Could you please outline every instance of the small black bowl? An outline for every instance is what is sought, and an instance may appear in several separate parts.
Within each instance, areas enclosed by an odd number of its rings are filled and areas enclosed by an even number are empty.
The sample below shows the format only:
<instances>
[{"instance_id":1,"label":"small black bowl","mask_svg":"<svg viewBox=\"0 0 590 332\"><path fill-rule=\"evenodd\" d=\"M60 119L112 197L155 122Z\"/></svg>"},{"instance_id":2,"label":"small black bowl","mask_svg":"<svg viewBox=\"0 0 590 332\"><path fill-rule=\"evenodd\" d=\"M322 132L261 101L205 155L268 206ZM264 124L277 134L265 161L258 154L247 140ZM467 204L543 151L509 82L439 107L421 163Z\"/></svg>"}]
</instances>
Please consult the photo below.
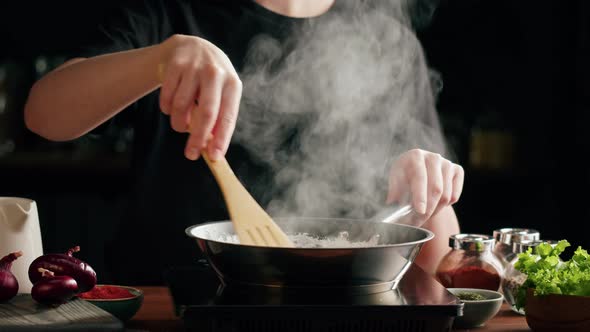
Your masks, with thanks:
<instances>
[{"instance_id":1,"label":"small black bowl","mask_svg":"<svg viewBox=\"0 0 590 332\"><path fill-rule=\"evenodd\" d=\"M132 297L113 299L82 299L87 301L108 312L123 322L125 322L132 318L138 311L142 305L144 296L143 292L139 289L127 286L113 285L95 285L95 287L105 287L103 286L116 287L126 289L132 293Z\"/></svg>"}]
</instances>

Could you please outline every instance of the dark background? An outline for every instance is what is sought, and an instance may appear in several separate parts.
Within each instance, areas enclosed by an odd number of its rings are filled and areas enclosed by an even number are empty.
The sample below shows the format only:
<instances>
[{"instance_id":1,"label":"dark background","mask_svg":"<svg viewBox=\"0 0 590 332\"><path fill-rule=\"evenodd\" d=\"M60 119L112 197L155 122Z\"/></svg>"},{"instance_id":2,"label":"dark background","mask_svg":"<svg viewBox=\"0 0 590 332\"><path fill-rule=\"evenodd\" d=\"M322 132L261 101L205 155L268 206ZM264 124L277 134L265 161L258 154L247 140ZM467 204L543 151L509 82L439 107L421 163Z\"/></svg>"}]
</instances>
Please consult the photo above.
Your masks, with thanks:
<instances>
[{"instance_id":1,"label":"dark background","mask_svg":"<svg viewBox=\"0 0 590 332\"><path fill-rule=\"evenodd\" d=\"M464 166L466 173L464 192L456 210L464 232L490 233L499 227L532 227L538 229L544 239L567 239L575 245L589 246L588 235L590 174L586 156L590 150L588 136L588 86L589 62L588 41L590 5L585 1L442 0L429 26L419 31L430 65L440 73L443 81L438 107L444 128L458 163ZM125 204L126 182L130 171L128 157L132 132L112 131L99 140L88 137L65 143L47 142L26 131L22 118L23 103L33 81L68 57L68 51L83 40L100 19L119 3L105 1L51 2L3 2L0 9L2 51L0 55L0 92L5 99L0 115L0 196L23 196L37 201L45 252L63 251L76 243L83 247L78 256L89 261L100 274L104 265L104 245L118 223L120 207ZM102 274L103 281L108 281L108 275Z\"/></svg>"}]
</instances>

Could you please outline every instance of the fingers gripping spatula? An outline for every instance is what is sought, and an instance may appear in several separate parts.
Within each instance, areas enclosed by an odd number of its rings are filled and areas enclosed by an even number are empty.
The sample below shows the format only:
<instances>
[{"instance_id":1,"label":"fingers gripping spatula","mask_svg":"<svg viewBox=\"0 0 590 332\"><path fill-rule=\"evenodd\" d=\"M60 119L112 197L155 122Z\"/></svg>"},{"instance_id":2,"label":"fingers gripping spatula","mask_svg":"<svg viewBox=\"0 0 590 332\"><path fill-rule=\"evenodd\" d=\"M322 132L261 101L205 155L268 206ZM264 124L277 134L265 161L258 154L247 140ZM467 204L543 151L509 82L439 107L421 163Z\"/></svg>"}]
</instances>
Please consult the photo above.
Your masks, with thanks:
<instances>
[{"instance_id":1,"label":"fingers gripping spatula","mask_svg":"<svg viewBox=\"0 0 590 332\"><path fill-rule=\"evenodd\" d=\"M287 236L243 186L224 157L214 161L209 158L204 149L201 154L214 176L223 194L226 205L237 236L241 244L262 246L279 247L295 247ZM161 64L158 68L158 74L161 82L163 79L165 67Z\"/></svg>"}]
</instances>

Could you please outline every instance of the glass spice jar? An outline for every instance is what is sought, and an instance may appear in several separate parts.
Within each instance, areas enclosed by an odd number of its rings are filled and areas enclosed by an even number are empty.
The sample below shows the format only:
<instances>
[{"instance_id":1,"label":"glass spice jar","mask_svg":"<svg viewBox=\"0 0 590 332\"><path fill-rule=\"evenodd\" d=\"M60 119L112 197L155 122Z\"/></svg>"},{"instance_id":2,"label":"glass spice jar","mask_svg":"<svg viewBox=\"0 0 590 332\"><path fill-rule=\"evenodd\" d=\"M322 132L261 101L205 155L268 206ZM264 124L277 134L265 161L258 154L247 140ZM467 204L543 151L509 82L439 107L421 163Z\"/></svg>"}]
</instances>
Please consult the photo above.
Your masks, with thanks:
<instances>
[{"instance_id":1,"label":"glass spice jar","mask_svg":"<svg viewBox=\"0 0 590 332\"><path fill-rule=\"evenodd\" d=\"M513 244L516 243L528 241L538 241L540 238L540 234L536 229L522 228L501 228L493 231L493 236L495 243L493 250L494 253L501 262L504 268L505 268L516 255L513 251Z\"/></svg>"},{"instance_id":2,"label":"glass spice jar","mask_svg":"<svg viewBox=\"0 0 590 332\"><path fill-rule=\"evenodd\" d=\"M540 240L528 241L524 241L514 242L513 245L514 258L509 263L505 269L504 277L502 281L502 291L506 301L514 312L525 315L524 309L517 309L515 305L517 292L526 280L527 275L517 270L514 266L518 260L518 254L525 252L531 247L535 254L535 247L543 243L547 243L554 247L557 243L557 241L549 240Z\"/></svg>"},{"instance_id":3,"label":"glass spice jar","mask_svg":"<svg viewBox=\"0 0 590 332\"><path fill-rule=\"evenodd\" d=\"M447 288L469 288L486 289L494 291L499 290L503 272L502 264L492 251L495 240L488 235L474 234L457 234L449 237L449 244L452 250L444 256L437 268L436 276L443 286Z\"/></svg>"}]
</instances>

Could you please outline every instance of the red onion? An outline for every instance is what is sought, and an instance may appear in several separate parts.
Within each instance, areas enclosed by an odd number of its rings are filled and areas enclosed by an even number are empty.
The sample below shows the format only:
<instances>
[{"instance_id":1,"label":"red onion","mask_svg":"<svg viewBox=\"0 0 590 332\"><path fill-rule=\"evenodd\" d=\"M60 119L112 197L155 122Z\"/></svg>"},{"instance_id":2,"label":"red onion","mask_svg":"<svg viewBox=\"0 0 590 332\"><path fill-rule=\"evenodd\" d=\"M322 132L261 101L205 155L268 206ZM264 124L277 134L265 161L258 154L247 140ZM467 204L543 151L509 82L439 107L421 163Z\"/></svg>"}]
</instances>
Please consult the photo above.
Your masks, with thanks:
<instances>
[{"instance_id":1,"label":"red onion","mask_svg":"<svg viewBox=\"0 0 590 332\"><path fill-rule=\"evenodd\" d=\"M19 286L18 281L11 271L12 264L18 257L22 256L22 252L18 251L7 255L0 259L0 302L8 301L14 297L18 292Z\"/></svg>"},{"instance_id":2,"label":"red onion","mask_svg":"<svg viewBox=\"0 0 590 332\"><path fill-rule=\"evenodd\" d=\"M78 290L78 286L73 277L63 275L61 276L57 276L50 270L39 268L38 271L42 276L40 280L35 283L31 291L31 295L34 300L42 304L56 306L64 303L74 297Z\"/></svg>"},{"instance_id":3,"label":"red onion","mask_svg":"<svg viewBox=\"0 0 590 332\"><path fill-rule=\"evenodd\" d=\"M28 272L30 281L34 284L41 279L42 275L39 271L39 268L47 269L51 271L57 276L69 276L75 279L76 283L78 284L79 292L85 292L91 290L95 285L97 281L96 274L92 267L85 262L72 256L73 253L79 251L81 247L77 246L76 247L69 249L66 254L46 254L35 259L31 264Z\"/></svg>"}]
</instances>

